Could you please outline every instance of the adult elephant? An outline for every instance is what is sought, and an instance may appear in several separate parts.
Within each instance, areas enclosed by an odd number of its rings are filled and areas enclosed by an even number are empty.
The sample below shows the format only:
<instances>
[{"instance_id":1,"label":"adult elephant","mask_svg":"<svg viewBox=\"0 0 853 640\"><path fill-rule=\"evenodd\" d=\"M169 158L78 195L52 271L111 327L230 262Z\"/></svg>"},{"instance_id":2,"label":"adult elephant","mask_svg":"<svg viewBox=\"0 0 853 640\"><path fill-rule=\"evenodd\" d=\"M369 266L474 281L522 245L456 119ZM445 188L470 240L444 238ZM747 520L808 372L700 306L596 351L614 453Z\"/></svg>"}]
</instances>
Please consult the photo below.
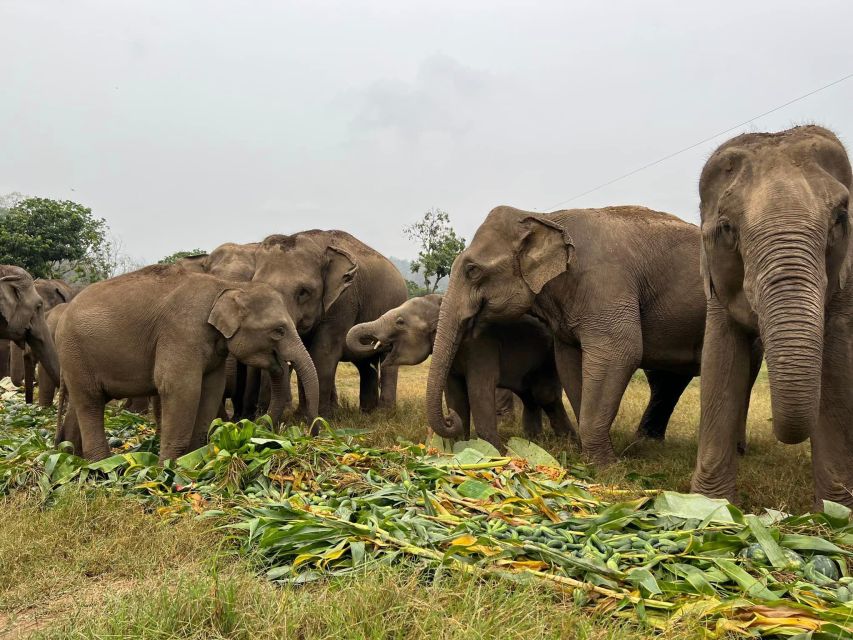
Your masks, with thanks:
<instances>
[{"instance_id":1,"label":"adult elephant","mask_svg":"<svg viewBox=\"0 0 853 640\"><path fill-rule=\"evenodd\" d=\"M448 405L462 420L464 437L470 437L470 420L472 413L477 435L499 448L503 446L497 430L497 415L499 406L496 388L510 390L519 395L523 403L522 424L527 437L540 436L542 427L542 414L544 410L555 433L577 437L563 405L562 392L554 360L553 337L547 327L531 316L524 316L516 321L476 326L462 338L449 374L446 395ZM347 347L352 353L366 356L376 352L383 356L383 365L415 365L424 362L432 351L443 297L439 293L411 299L384 314L376 320L354 326L347 335Z\"/></svg>"},{"instance_id":2,"label":"adult elephant","mask_svg":"<svg viewBox=\"0 0 853 640\"><path fill-rule=\"evenodd\" d=\"M19 267L10 265L0 265L0 339L9 339L19 348L30 347L39 363L43 366L48 374L58 383L59 379L59 364L57 354L45 320L44 303L35 288L33 279L27 271Z\"/></svg>"},{"instance_id":3,"label":"adult elephant","mask_svg":"<svg viewBox=\"0 0 853 640\"><path fill-rule=\"evenodd\" d=\"M721 145L709 159L701 175L702 264L707 300L706 355L702 365L701 414L698 458L692 482L693 490L707 495L734 497L737 466L732 441L746 419L743 399L749 392L746 373L750 340L759 335L766 350L774 433L781 442L794 444L810 437L816 502L827 499L853 506L853 393L853 291L849 282L852 257L849 213L851 166L843 145L831 131L814 125L773 133L743 134Z\"/></svg>"},{"instance_id":4,"label":"adult elephant","mask_svg":"<svg viewBox=\"0 0 853 640\"><path fill-rule=\"evenodd\" d=\"M382 370L380 396L379 357L373 354L366 357L351 353L346 347L346 334L353 325L376 319L385 312L403 303L407 298L406 283L398 269L386 258L348 233L341 231L310 230L290 235L272 235L263 240L256 254L256 268L253 281L268 283L282 295L315 364L320 384L319 414L329 417L334 403L335 375L339 361L352 361L360 375L360 406L363 411L371 411L379 406L392 407L396 404L397 367L387 367Z\"/></svg>"},{"instance_id":5,"label":"adult elephant","mask_svg":"<svg viewBox=\"0 0 853 640\"><path fill-rule=\"evenodd\" d=\"M25 390L25 403L32 404L34 397L36 359L30 348L26 347L22 349L12 344L10 350L10 376L15 386L23 386ZM46 315L58 305L69 302L77 292L70 284L60 279L40 279L34 280L34 286L43 302L43 309Z\"/></svg>"},{"instance_id":6,"label":"adult elephant","mask_svg":"<svg viewBox=\"0 0 853 640\"><path fill-rule=\"evenodd\" d=\"M506 321L530 312L548 325L555 335L555 352L559 376L578 419L581 443L586 455L600 465L616 460L609 432L628 382L638 368L646 369L652 397L637 432L663 438L667 422L684 388L699 371L704 327L705 304L698 264L699 229L674 216L635 206L562 211L545 215L502 206L491 211L476 233L469 247L456 258L440 316L426 393L428 424L440 435L452 437L460 433L458 416L444 417L441 400L449 369L465 330L475 321Z\"/></svg>"},{"instance_id":7,"label":"adult elephant","mask_svg":"<svg viewBox=\"0 0 853 640\"><path fill-rule=\"evenodd\" d=\"M284 360L292 361L305 385L310 414L316 415L318 390L313 364L279 295L270 286L250 283L236 283L205 274L193 273L175 265L157 265L91 285L70 304L58 324L57 335L62 373L70 398L69 416L77 419L59 429L56 440L69 439L87 459L100 459L110 454L103 428L104 404L110 398L158 395L162 406L160 460L174 459L203 442L220 405L225 382L225 357L230 353L250 365L278 370Z\"/></svg>"}]
</instances>

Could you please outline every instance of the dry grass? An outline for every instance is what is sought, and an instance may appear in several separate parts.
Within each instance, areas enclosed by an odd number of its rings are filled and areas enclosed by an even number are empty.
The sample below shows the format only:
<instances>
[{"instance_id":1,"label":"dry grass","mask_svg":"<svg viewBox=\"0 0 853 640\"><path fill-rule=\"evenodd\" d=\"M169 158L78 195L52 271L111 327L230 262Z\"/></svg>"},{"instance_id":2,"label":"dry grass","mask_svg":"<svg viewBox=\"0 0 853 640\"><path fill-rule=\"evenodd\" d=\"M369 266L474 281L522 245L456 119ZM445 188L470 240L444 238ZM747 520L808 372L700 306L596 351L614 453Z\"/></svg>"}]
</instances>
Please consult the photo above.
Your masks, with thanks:
<instances>
[{"instance_id":1,"label":"dry grass","mask_svg":"<svg viewBox=\"0 0 853 640\"><path fill-rule=\"evenodd\" d=\"M666 441L634 442L634 433L650 396L643 372L637 372L623 398L612 432L615 449L622 454L620 463L599 473L598 478L604 481L629 485L636 484L635 473L643 477L642 482L651 487L688 491L696 454L699 411L699 378L695 379L684 393L670 421ZM812 505L810 445L784 445L775 440L771 430L769 389L766 371L762 371L754 387L747 427L748 452L741 460L738 479L738 504L745 509L756 510L767 507L797 512L808 511ZM423 398L428 372L428 362L419 366L400 368L397 410L365 416L357 410L358 379L355 367L342 363L338 373L338 392L345 407L336 418L337 423L370 428L378 442L393 443L397 437L422 442L426 429ZM578 459L578 455L564 440L556 438L545 428L541 444L555 455L565 451L569 459ZM523 435L517 418L515 423L501 426L501 436Z\"/></svg>"}]
</instances>

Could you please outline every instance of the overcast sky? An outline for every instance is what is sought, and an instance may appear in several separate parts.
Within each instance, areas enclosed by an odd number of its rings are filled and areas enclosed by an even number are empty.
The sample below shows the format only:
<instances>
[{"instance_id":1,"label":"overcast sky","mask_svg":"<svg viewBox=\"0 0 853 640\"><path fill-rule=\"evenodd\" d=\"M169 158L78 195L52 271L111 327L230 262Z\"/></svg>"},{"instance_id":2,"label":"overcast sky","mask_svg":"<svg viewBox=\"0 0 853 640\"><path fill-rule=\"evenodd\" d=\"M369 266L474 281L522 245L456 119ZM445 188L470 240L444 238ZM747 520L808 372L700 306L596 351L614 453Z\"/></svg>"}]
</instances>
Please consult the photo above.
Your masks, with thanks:
<instances>
[{"instance_id":1,"label":"overcast sky","mask_svg":"<svg viewBox=\"0 0 853 640\"><path fill-rule=\"evenodd\" d=\"M133 259L148 263L178 249L211 248L224 241L254 241L268 234L320 227L345 229L387 254L410 258L416 251L400 230L432 206L448 210L457 229L468 239L491 207L504 203L531 210L637 203L698 221L696 183L705 157L732 133L566 204L573 196L853 72L853 1L795 2L576 2L428 1L343 2L83 1L0 0L0 194L11 192L76 200L106 219ZM775 130L806 122L827 125L853 146L853 82L852 78L738 130Z\"/></svg>"}]
</instances>

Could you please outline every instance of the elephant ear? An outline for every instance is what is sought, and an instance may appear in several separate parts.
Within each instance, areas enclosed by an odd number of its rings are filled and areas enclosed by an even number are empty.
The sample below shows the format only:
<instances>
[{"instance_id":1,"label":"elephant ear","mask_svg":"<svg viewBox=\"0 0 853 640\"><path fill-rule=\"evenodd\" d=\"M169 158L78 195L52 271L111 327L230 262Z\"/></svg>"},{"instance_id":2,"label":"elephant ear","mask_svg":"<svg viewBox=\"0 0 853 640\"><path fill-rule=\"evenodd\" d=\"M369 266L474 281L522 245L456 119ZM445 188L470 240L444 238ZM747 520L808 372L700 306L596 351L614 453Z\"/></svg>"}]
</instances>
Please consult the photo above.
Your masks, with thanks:
<instances>
[{"instance_id":1,"label":"elephant ear","mask_svg":"<svg viewBox=\"0 0 853 640\"><path fill-rule=\"evenodd\" d=\"M7 275L0 278L0 315L8 321L12 318L16 310L20 298L20 294L18 288L18 283L23 279L17 275Z\"/></svg>"},{"instance_id":2,"label":"elephant ear","mask_svg":"<svg viewBox=\"0 0 853 640\"><path fill-rule=\"evenodd\" d=\"M574 244L566 230L556 223L546 218L532 216L528 216L519 221L521 228L521 239L517 249L520 272L525 282L534 294L538 294L547 283L567 270L574 254Z\"/></svg>"},{"instance_id":3,"label":"elephant ear","mask_svg":"<svg viewBox=\"0 0 853 640\"><path fill-rule=\"evenodd\" d=\"M703 281L703 287L706 300L710 300L714 293L714 287L707 261L707 255L703 238L700 237L700 271Z\"/></svg>"},{"instance_id":4,"label":"elephant ear","mask_svg":"<svg viewBox=\"0 0 853 640\"><path fill-rule=\"evenodd\" d=\"M352 256L346 250L330 245L325 250L326 264L324 275L324 292L323 301L324 311L328 311L329 309L346 289L350 287L358 270L358 266Z\"/></svg>"},{"instance_id":5,"label":"elephant ear","mask_svg":"<svg viewBox=\"0 0 853 640\"><path fill-rule=\"evenodd\" d=\"M241 291L238 289L226 289L220 293L213 305L208 319L208 323L215 327L226 339L230 339L238 330L245 315L245 309L240 300Z\"/></svg>"}]
</instances>

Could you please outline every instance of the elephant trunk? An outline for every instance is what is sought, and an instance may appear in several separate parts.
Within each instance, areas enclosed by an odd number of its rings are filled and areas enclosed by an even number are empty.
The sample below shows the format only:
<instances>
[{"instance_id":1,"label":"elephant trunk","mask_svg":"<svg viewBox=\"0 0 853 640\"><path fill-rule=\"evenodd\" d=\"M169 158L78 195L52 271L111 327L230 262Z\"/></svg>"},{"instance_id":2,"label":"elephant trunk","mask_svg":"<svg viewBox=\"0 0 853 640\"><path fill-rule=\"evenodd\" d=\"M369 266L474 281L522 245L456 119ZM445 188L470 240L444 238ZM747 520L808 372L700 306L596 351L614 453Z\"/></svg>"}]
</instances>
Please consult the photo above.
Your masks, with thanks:
<instances>
[{"instance_id":1,"label":"elephant trunk","mask_svg":"<svg viewBox=\"0 0 853 640\"><path fill-rule=\"evenodd\" d=\"M34 316L25 340L32 350L35 357L46 373L58 386L60 382L60 370L59 361L54 342L43 313L39 312Z\"/></svg>"},{"instance_id":2,"label":"elephant trunk","mask_svg":"<svg viewBox=\"0 0 853 640\"><path fill-rule=\"evenodd\" d=\"M24 385L25 372L24 351L20 346L13 342L10 348L10 353L9 374L12 382L15 386L20 387Z\"/></svg>"},{"instance_id":3,"label":"elephant trunk","mask_svg":"<svg viewBox=\"0 0 853 640\"><path fill-rule=\"evenodd\" d=\"M320 396L318 376L313 362L310 355L294 329L292 336L286 339L280 352L283 358L290 361L297 374L305 395L307 415L309 421L313 421L318 415L319 396ZM285 381L284 371L276 372L277 378L273 378L271 374L272 393L275 393L277 385L279 393L273 396L270 409L281 412L279 408L275 406L277 403L276 398L283 399L282 387Z\"/></svg>"},{"instance_id":4,"label":"elephant trunk","mask_svg":"<svg viewBox=\"0 0 853 640\"><path fill-rule=\"evenodd\" d=\"M812 239L816 234L805 230L800 233L788 233L758 244L758 274L755 281L755 303L761 337L764 345L770 385L774 435L781 443L794 444L807 440L817 423L820 404L825 306L826 277L823 255Z\"/></svg>"},{"instance_id":5,"label":"elephant trunk","mask_svg":"<svg viewBox=\"0 0 853 640\"><path fill-rule=\"evenodd\" d=\"M270 400L267 412L276 426L280 423L287 403L286 402L285 386L290 384L290 367L285 363L280 371L269 371L270 385Z\"/></svg>"},{"instance_id":6,"label":"elephant trunk","mask_svg":"<svg viewBox=\"0 0 853 640\"><path fill-rule=\"evenodd\" d=\"M428 423L431 429L441 437L456 438L462 435L463 424L460 417L452 410L449 417L444 416L442 400L449 371L454 359L467 322L470 317L460 312L459 303L458 284L452 280L441 306L426 390L426 411Z\"/></svg>"},{"instance_id":7,"label":"elephant trunk","mask_svg":"<svg viewBox=\"0 0 853 640\"><path fill-rule=\"evenodd\" d=\"M388 321L383 316L373 321L359 324L352 327L347 334L346 339L346 345L347 349L353 355L362 358L370 357L375 354L383 348L381 344L377 346L376 343L381 341L381 336L387 335L386 326Z\"/></svg>"}]
</instances>

